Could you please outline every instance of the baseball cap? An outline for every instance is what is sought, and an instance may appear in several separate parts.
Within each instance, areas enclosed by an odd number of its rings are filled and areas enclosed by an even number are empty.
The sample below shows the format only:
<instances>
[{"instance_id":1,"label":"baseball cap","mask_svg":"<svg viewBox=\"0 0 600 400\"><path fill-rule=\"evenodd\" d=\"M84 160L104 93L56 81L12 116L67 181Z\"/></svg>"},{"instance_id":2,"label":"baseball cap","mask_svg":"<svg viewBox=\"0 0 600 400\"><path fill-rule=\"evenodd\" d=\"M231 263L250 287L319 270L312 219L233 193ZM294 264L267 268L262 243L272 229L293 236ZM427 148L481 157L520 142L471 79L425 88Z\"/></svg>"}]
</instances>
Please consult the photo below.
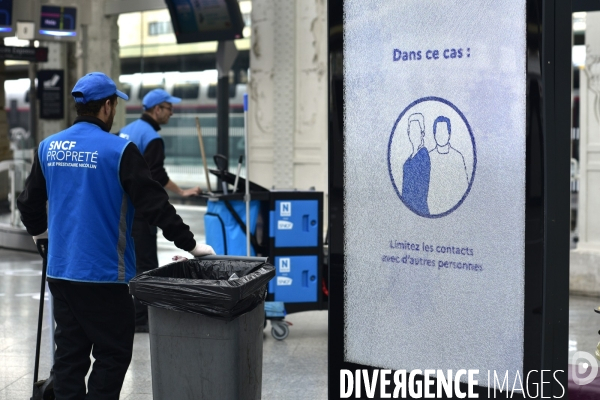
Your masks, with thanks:
<instances>
[{"instance_id":1,"label":"baseball cap","mask_svg":"<svg viewBox=\"0 0 600 400\"><path fill-rule=\"evenodd\" d=\"M149 92L144 96L143 101L143 105L145 109L149 109L159 104L164 102L173 103L177 103L181 102L181 98L171 96L168 92L163 89L154 89Z\"/></svg>"},{"instance_id":2,"label":"baseball cap","mask_svg":"<svg viewBox=\"0 0 600 400\"><path fill-rule=\"evenodd\" d=\"M118 90L116 85L110 77L100 72L91 72L79 79L75 85L71 93L77 103L85 103L92 101L105 99L115 94L119 97L127 101L129 96Z\"/></svg>"}]
</instances>

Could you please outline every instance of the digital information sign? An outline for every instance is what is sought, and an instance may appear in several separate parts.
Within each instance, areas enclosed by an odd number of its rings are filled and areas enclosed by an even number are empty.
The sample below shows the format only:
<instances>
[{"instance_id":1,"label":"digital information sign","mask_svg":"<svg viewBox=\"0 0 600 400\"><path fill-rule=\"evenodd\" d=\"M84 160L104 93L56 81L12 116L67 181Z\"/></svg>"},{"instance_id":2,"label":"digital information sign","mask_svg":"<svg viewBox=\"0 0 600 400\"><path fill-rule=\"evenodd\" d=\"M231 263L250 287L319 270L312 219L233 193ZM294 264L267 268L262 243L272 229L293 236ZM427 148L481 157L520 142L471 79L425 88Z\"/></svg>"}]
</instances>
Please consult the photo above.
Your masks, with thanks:
<instances>
[{"instance_id":1,"label":"digital information sign","mask_svg":"<svg viewBox=\"0 0 600 400\"><path fill-rule=\"evenodd\" d=\"M241 15L238 3L234 0L166 0L170 13L178 43L182 43L197 42L215 40L230 40L241 38L244 25Z\"/></svg>"},{"instance_id":2,"label":"digital information sign","mask_svg":"<svg viewBox=\"0 0 600 400\"><path fill-rule=\"evenodd\" d=\"M468 0L457 2L410 0L390 2L364 0L344 2L344 200L345 230L344 345L346 362L395 370L479 370L478 385L488 386L488 371L509 371L511 377L523 372L524 317L526 93L526 0L499 2Z\"/></svg>"},{"instance_id":3,"label":"digital information sign","mask_svg":"<svg viewBox=\"0 0 600 400\"><path fill-rule=\"evenodd\" d=\"M63 70L41 70L37 72L38 86L38 94L40 109L40 119L60 119L64 118L65 91L64 72Z\"/></svg>"},{"instance_id":4,"label":"digital information sign","mask_svg":"<svg viewBox=\"0 0 600 400\"><path fill-rule=\"evenodd\" d=\"M12 23L12 18L13 0L0 0L0 33L13 32Z\"/></svg>"},{"instance_id":5,"label":"digital information sign","mask_svg":"<svg viewBox=\"0 0 600 400\"><path fill-rule=\"evenodd\" d=\"M77 25L76 24L76 18L77 8L69 7L49 6L45 5L41 7L40 26L39 33L43 35L58 36L76 36Z\"/></svg>"},{"instance_id":6,"label":"digital information sign","mask_svg":"<svg viewBox=\"0 0 600 400\"><path fill-rule=\"evenodd\" d=\"M180 1L177 5L177 10L180 16L180 24L182 33L201 32L208 32L218 30L227 29L231 27L231 23L227 7L224 0L193 0L191 1Z\"/></svg>"}]
</instances>

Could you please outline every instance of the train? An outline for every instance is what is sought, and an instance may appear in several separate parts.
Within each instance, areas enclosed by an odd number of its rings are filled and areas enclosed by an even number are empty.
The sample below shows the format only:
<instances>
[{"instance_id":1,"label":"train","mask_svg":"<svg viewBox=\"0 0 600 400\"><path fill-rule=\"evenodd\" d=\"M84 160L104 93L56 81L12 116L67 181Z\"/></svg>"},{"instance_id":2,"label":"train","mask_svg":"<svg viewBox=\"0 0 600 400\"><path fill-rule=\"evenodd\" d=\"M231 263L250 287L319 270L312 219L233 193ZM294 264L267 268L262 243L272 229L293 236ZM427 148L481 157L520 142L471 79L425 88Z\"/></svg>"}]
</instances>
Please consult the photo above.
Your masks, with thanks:
<instances>
[{"instance_id":1,"label":"train","mask_svg":"<svg viewBox=\"0 0 600 400\"><path fill-rule=\"evenodd\" d=\"M195 118L199 117L202 128L207 157L210 161L216 152L216 138L217 74L216 70L192 72L172 72L120 75L121 90L128 95L130 100L126 102L126 124L140 117L142 110L142 99L151 89L160 88L183 100L173 106L174 114L168 124L163 126L160 133L165 143L166 164L173 170L180 169L190 172L190 168L199 168L201 160ZM5 80L5 109L7 113L11 146L20 149L36 146L29 132L29 79ZM230 158L237 160L238 156L244 153L244 138L243 97L247 89L246 84L230 85L229 96L229 132L229 150Z\"/></svg>"},{"instance_id":2,"label":"train","mask_svg":"<svg viewBox=\"0 0 600 400\"><path fill-rule=\"evenodd\" d=\"M150 91L157 88L164 89L174 96L182 99L181 103L174 105L174 113L212 113L216 112L217 90L217 75L215 70L197 72L173 72L121 75L119 79L122 91L130 97L127 103L127 115L142 111L142 98ZM229 95L230 113L243 113L243 96L246 91L246 84L230 85Z\"/></svg>"}]
</instances>

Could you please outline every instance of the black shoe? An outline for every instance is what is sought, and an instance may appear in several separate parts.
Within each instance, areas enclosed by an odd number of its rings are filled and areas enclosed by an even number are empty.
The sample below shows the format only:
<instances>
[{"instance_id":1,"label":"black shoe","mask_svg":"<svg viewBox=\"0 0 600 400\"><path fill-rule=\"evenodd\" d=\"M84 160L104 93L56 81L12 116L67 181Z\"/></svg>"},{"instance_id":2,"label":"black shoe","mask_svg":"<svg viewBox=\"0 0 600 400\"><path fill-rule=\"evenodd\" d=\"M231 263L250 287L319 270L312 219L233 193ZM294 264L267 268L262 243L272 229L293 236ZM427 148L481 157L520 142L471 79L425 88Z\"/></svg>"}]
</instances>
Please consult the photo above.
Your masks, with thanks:
<instances>
[{"instance_id":1,"label":"black shoe","mask_svg":"<svg viewBox=\"0 0 600 400\"><path fill-rule=\"evenodd\" d=\"M148 324L143 324L145 325L136 325L135 328L135 333L147 333L149 332L149 328Z\"/></svg>"}]
</instances>

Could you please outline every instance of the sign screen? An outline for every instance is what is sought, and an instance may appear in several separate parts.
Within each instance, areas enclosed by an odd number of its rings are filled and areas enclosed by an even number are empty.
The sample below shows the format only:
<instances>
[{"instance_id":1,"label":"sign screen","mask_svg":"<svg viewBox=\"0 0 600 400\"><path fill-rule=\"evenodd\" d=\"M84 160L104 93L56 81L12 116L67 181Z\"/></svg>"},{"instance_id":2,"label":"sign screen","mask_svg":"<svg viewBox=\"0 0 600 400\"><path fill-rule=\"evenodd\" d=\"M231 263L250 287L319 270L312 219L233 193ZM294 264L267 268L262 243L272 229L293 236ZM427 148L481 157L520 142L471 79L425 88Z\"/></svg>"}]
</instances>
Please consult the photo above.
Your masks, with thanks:
<instances>
[{"instance_id":1,"label":"sign screen","mask_svg":"<svg viewBox=\"0 0 600 400\"><path fill-rule=\"evenodd\" d=\"M12 32L12 6L13 0L0 0L0 32Z\"/></svg>"},{"instance_id":2,"label":"sign screen","mask_svg":"<svg viewBox=\"0 0 600 400\"><path fill-rule=\"evenodd\" d=\"M41 70L37 72L38 86L38 95L40 107L40 119L60 119L64 118L64 103L65 99L64 92L64 70Z\"/></svg>"},{"instance_id":3,"label":"sign screen","mask_svg":"<svg viewBox=\"0 0 600 400\"><path fill-rule=\"evenodd\" d=\"M176 7L182 33L203 32L209 32L217 30L227 29L231 29L231 20L224 0L195 0L190 2L179 2Z\"/></svg>"},{"instance_id":4,"label":"sign screen","mask_svg":"<svg viewBox=\"0 0 600 400\"><path fill-rule=\"evenodd\" d=\"M414 370L421 369L501 371L522 372L523 365L526 102L526 5L524 0L506 2L409 0L401 1L344 1L344 110L345 320L345 361L382 368ZM479 375L479 385L487 386L487 375Z\"/></svg>"},{"instance_id":5,"label":"sign screen","mask_svg":"<svg viewBox=\"0 0 600 400\"><path fill-rule=\"evenodd\" d=\"M40 34L55 36L76 36L76 31L77 27L76 22L76 15L77 9L72 7L47 6L45 5L41 7Z\"/></svg>"},{"instance_id":6,"label":"sign screen","mask_svg":"<svg viewBox=\"0 0 600 400\"><path fill-rule=\"evenodd\" d=\"M0 59L5 60L15 60L35 62L47 62L48 58L48 47L27 47L5 46L0 46Z\"/></svg>"},{"instance_id":7,"label":"sign screen","mask_svg":"<svg viewBox=\"0 0 600 400\"><path fill-rule=\"evenodd\" d=\"M244 25L238 3L234 0L167 0L166 2L169 9L174 28L175 33L178 43L196 42L218 40L231 40L241 38Z\"/></svg>"}]
</instances>

